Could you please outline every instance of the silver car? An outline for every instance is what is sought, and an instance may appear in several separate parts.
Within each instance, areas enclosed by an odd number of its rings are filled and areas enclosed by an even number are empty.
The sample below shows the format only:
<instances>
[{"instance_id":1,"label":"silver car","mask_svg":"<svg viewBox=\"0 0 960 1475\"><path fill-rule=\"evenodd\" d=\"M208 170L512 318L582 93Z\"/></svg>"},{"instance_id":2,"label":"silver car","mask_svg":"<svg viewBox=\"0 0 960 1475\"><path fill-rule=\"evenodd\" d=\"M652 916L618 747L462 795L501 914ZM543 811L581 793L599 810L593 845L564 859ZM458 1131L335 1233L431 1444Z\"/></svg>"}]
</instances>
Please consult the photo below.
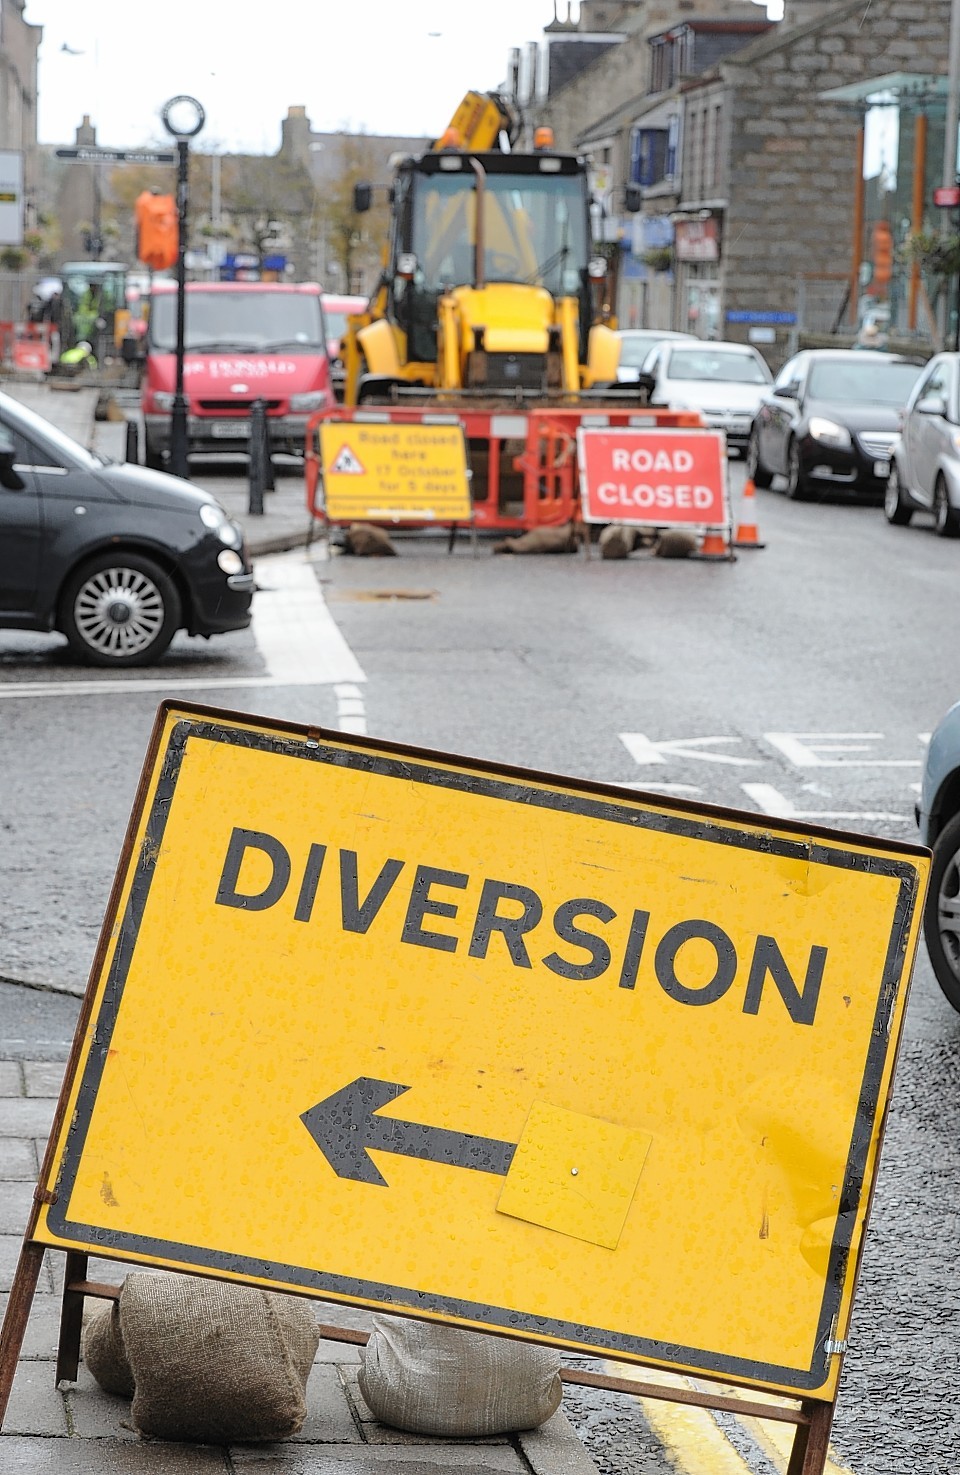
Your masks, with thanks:
<instances>
[{"instance_id":1,"label":"silver car","mask_svg":"<svg viewBox=\"0 0 960 1475\"><path fill-rule=\"evenodd\" d=\"M651 406L699 410L710 428L725 431L728 447L745 450L764 392L774 379L759 351L747 344L722 341L675 342L668 339L653 349L644 363L638 383L647 388Z\"/></svg>"},{"instance_id":2,"label":"silver car","mask_svg":"<svg viewBox=\"0 0 960 1475\"><path fill-rule=\"evenodd\" d=\"M960 380L960 353L946 352L935 356L918 379L903 412L900 439L894 444L890 475L885 490L884 511L889 523L901 526L908 524L916 510L933 512L936 532L941 537L956 537L960 532L960 400L957 393Z\"/></svg>"},{"instance_id":3,"label":"silver car","mask_svg":"<svg viewBox=\"0 0 960 1475\"><path fill-rule=\"evenodd\" d=\"M696 342L694 335L672 330L646 329L627 329L619 331L621 350L617 378L619 383L636 383L645 360L652 349L665 340L686 340L690 342Z\"/></svg>"}]
</instances>

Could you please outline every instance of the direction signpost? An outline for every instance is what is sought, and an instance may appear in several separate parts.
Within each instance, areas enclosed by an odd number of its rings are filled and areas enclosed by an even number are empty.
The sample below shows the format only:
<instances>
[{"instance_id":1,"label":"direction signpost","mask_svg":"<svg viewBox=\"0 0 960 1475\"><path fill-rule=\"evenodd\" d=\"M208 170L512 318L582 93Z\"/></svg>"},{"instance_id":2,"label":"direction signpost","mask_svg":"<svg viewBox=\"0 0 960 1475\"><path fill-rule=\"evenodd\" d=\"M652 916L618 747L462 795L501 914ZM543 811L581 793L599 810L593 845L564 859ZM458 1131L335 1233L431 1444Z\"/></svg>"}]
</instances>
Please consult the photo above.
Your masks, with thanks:
<instances>
[{"instance_id":1,"label":"direction signpost","mask_svg":"<svg viewBox=\"0 0 960 1475\"><path fill-rule=\"evenodd\" d=\"M83 1296L116 1294L84 1278L88 1254L233 1280L532 1340L780 1395L749 1410L797 1426L791 1475L822 1472L915 951L929 857L918 848L202 708L161 706L84 1004L0 1340L0 1418L4 1412L45 1249L68 1254L58 1376L75 1378ZM731 1403L725 1390L657 1388L568 1368L566 1378L719 1408Z\"/></svg>"}]
</instances>

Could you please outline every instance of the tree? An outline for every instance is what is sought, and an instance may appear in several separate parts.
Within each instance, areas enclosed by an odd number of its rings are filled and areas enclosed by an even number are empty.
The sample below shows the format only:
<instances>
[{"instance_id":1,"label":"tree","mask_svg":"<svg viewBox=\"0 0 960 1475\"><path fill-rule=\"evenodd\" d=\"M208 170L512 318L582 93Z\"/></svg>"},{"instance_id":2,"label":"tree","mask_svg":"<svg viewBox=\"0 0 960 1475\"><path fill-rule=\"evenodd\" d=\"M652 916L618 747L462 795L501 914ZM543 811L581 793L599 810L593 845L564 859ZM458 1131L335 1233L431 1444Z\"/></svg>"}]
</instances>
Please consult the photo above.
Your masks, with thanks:
<instances>
[{"instance_id":1,"label":"tree","mask_svg":"<svg viewBox=\"0 0 960 1475\"><path fill-rule=\"evenodd\" d=\"M308 174L302 164L276 156L229 156L224 159L221 183L223 209L230 222L235 243L255 254L261 262L279 236L288 235L295 245L303 235L311 212L314 190Z\"/></svg>"},{"instance_id":2,"label":"tree","mask_svg":"<svg viewBox=\"0 0 960 1475\"><path fill-rule=\"evenodd\" d=\"M383 244L387 241L389 232L389 209L383 189L374 189L372 210L361 215L354 210L354 185L363 182L376 183L381 168L370 140L365 135L339 134L333 168L334 180L325 190L318 210L329 257L336 261L342 275L343 289L348 292L357 288L363 269L376 268L379 264Z\"/></svg>"}]
</instances>

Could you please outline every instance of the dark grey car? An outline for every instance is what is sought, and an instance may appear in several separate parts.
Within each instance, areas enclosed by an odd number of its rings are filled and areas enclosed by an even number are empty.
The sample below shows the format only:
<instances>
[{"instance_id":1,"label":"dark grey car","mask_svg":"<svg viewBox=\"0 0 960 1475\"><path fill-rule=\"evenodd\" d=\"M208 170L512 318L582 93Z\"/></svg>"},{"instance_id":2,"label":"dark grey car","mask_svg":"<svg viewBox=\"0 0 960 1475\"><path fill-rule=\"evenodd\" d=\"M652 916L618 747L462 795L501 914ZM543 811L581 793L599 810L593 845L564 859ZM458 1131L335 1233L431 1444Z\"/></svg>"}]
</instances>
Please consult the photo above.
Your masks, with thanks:
<instances>
[{"instance_id":1,"label":"dark grey car","mask_svg":"<svg viewBox=\"0 0 960 1475\"><path fill-rule=\"evenodd\" d=\"M900 414L924 366L906 357L880 352L830 349L802 351L789 360L763 398L751 428L747 453L748 474L758 488L770 487L776 473L785 476L787 496L798 501L820 491L882 499L886 486L892 451L899 434Z\"/></svg>"},{"instance_id":2,"label":"dark grey car","mask_svg":"<svg viewBox=\"0 0 960 1475\"><path fill-rule=\"evenodd\" d=\"M250 622L254 579L241 532L211 495L177 478L138 466L108 463L8 396L0 393L0 627L62 632L75 651L92 664L113 667L144 665L159 658L179 628L203 637L247 627Z\"/></svg>"}]
</instances>

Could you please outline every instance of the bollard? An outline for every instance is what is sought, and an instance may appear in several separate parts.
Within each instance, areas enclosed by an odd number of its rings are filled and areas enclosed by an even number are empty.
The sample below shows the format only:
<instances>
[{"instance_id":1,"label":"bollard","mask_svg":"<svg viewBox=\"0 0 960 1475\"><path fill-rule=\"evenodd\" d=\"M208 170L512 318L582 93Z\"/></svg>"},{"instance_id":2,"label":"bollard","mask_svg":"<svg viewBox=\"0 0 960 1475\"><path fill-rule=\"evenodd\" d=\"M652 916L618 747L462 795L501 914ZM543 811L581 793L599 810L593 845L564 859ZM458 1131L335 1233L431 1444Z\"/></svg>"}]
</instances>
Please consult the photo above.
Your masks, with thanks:
<instances>
[{"instance_id":1,"label":"bollard","mask_svg":"<svg viewBox=\"0 0 960 1475\"><path fill-rule=\"evenodd\" d=\"M264 441L265 445L264 466L264 485L266 491L275 491L275 476L271 453L269 430L269 425L265 411L264 426Z\"/></svg>"},{"instance_id":2,"label":"bollard","mask_svg":"<svg viewBox=\"0 0 960 1475\"><path fill-rule=\"evenodd\" d=\"M264 514L264 494L267 478L267 466L269 462L269 450L267 440L266 415L266 405L264 400L258 399L252 403L250 423L249 468L249 488L248 511L249 515L260 516Z\"/></svg>"},{"instance_id":3,"label":"bollard","mask_svg":"<svg viewBox=\"0 0 960 1475\"><path fill-rule=\"evenodd\" d=\"M139 464L139 427L136 421L127 419L126 426L125 459L127 463Z\"/></svg>"}]
</instances>

